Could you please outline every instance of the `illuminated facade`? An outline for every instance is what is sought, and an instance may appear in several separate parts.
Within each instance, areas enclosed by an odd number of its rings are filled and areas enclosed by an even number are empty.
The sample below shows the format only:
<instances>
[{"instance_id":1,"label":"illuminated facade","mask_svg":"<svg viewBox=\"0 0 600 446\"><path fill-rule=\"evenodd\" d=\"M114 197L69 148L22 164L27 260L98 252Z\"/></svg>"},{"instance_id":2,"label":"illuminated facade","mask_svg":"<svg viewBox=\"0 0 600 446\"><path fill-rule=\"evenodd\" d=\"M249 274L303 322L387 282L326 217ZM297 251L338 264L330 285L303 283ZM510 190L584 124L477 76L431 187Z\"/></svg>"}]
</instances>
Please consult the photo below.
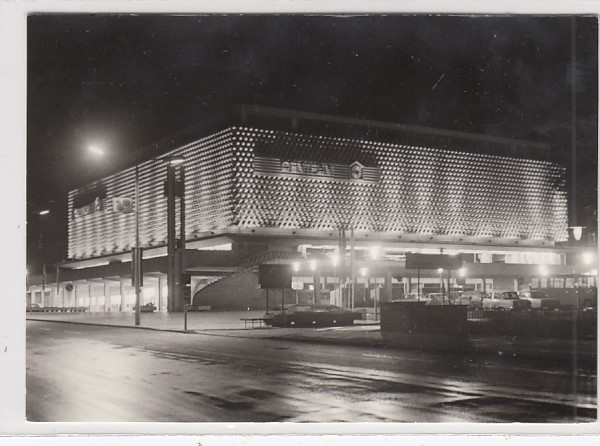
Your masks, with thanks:
<instances>
[{"instance_id":1,"label":"illuminated facade","mask_svg":"<svg viewBox=\"0 0 600 446\"><path fill-rule=\"evenodd\" d=\"M186 160L186 180L187 240L200 239L211 231L234 232L244 228L266 228L329 231L353 227L355 231L384 236L403 235L408 238L429 235L435 239L461 241L492 238L502 245L512 240L533 245L552 244L568 239L567 203L563 168L548 161L467 152L457 145L451 149L416 146L405 141L400 131L394 139L374 140L325 136L310 132L293 132L255 126L232 126L189 143L166 154L184 156ZM116 201L123 197L133 197L134 172L132 168L69 194L69 259L81 259L129 251L133 244L133 213L115 212ZM156 159L139 164L140 185L141 245L151 247L166 243L166 199L163 192L164 161Z\"/></svg>"},{"instance_id":2,"label":"illuminated facade","mask_svg":"<svg viewBox=\"0 0 600 446\"><path fill-rule=\"evenodd\" d=\"M167 200L164 195L165 157L182 155L185 159L186 248L201 251L206 262L208 250L237 252L236 260L210 265L214 269L239 268L253 256L270 252L288 251L290 260L339 254L341 249L349 250L349 242L340 248L340 236L354 230L359 261L366 260L373 245L380 250L378 271L382 283L404 283L404 292L414 292L410 271L405 271L402 265L406 252L461 254L467 264L477 264L472 282L475 288L486 289L500 284L511 289L527 282L527 272L520 265L546 265L565 266L565 250L559 246L568 239L567 198L563 167L549 160L547 145L492 137L254 107L243 107L213 126L185 134L181 143L170 145L163 156L139 164L140 206L140 240L148 258L164 256L167 236ZM92 269L129 259L134 240L134 207L135 167L69 193L68 262L63 267L67 269ZM192 254L187 259L187 269L204 275L210 266L196 263Z\"/></svg>"}]
</instances>

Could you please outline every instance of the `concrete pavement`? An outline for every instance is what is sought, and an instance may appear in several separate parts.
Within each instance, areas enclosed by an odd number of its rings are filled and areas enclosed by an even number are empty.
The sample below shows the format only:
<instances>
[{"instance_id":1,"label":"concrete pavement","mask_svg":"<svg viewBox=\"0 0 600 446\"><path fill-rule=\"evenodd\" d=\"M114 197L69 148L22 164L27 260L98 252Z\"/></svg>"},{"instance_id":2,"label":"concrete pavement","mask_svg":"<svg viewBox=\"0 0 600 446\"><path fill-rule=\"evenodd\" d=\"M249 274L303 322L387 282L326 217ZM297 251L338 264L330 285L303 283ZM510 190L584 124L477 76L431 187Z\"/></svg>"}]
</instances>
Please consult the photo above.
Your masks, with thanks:
<instances>
[{"instance_id":1,"label":"concrete pavement","mask_svg":"<svg viewBox=\"0 0 600 446\"><path fill-rule=\"evenodd\" d=\"M393 348L382 339L379 323L357 321L356 325L348 327L306 328L274 328L268 327L252 328L241 319L246 318L258 318L265 314L261 311L219 312L188 312L187 333L246 338L283 339L291 341ZM597 340L548 339L534 338L513 338L505 336L477 336L471 335L468 349L456 349L466 353L496 355L510 357L522 357L573 360L575 351L580 361L595 365L597 356ZM41 313L27 313L27 320L34 320L135 328L133 313ZM145 329L184 332L184 315L180 313L155 313L141 313L139 329Z\"/></svg>"}]
</instances>

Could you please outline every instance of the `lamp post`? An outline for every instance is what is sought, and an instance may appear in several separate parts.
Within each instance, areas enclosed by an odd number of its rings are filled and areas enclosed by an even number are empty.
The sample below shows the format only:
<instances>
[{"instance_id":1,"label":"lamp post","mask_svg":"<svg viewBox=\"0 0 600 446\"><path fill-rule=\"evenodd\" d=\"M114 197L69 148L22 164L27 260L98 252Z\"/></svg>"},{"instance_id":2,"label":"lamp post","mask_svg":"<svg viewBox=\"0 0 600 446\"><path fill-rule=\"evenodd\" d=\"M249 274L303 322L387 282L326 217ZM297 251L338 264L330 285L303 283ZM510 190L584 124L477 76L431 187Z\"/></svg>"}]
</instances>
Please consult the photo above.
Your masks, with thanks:
<instances>
[{"instance_id":1,"label":"lamp post","mask_svg":"<svg viewBox=\"0 0 600 446\"><path fill-rule=\"evenodd\" d=\"M442 295L442 304L444 304L444 300L443 281L443 268L438 268L439 277L440 277L439 291Z\"/></svg>"},{"instance_id":2,"label":"lamp post","mask_svg":"<svg viewBox=\"0 0 600 446\"><path fill-rule=\"evenodd\" d=\"M46 275L46 262L45 249L43 239L43 224L44 216L50 214L50 210L46 209L37 212L40 217L40 232L39 247L41 256L42 264L42 295L41 300L42 306L46 307L45 302Z\"/></svg>"},{"instance_id":3,"label":"lamp post","mask_svg":"<svg viewBox=\"0 0 600 446\"><path fill-rule=\"evenodd\" d=\"M335 300L337 304L338 300L337 296L339 293L340 297L340 302L341 300L341 290L338 290L337 286L338 284L337 271L337 267L339 260L339 258L337 254L333 254L331 257L331 261L334 268L334 288L336 291L336 298ZM341 307L341 302L340 305Z\"/></svg>"},{"instance_id":4,"label":"lamp post","mask_svg":"<svg viewBox=\"0 0 600 446\"><path fill-rule=\"evenodd\" d=\"M185 197L184 158L180 156L174 156L167 159L167 240L168 262L168 311L171 312L181 311L183 304L182 274L185 267ZM175 215L175 199L177 195L180 199L180 239L176 240ZM179 169L179 182L176 181L176 170Z\"/></svg>"},{"instance_id":5,"label":"lamp post","mask_svg":"<svg viewBox=\"0 0 600 446\"><path fill-rule=\"evenodd\" d=\"M317 288L316 273L317 261L315 260L310 260L309 264L310 268L313 273L313 295L314 305L317 305Z\"/></svg>"},{"instance_id":6,"label":"lamp post","mask_svg":"<svg viewBox=\"0 0 600 446\"><path fill-rule=\"evenodd\" d=\"M575 286L576 298L577 302L576 303L578 309L581 302L579 302L580 298L579 294L580 270L580 242L582 235L584 227L580 226L571 226L573 237L577 241L576 254L576 260L575 264L576 272L576 281Z\"/></svg>"},{"instance_id":7,"label":"lamp post","mask_svg":"<svg viewBox=\"0 0 600 446\"><path fill-rule=\"evenodd\" d=\"M139 166L136 162L135 169L135 217L135 244L133 260L133 264L135 295L135 325L140 326L140 318L141 308L140 310L142 275L143 271L142 266L142 262L143 256L140 248L139 229L139 210L140 206L139 191Z\"/></svg>"},{"instance_id":8,"label":"lamp post","mask_svg":"<svg viewBox=\"0 0 600 446\"><path fill-rule=\"evenodd\" d=\"M294 262L292 265L294 273L298 273L300 266L299 262ZM298 303L298 291L299 290L295 289L295 299L297 305Z\"/></svg>"},{"instance_id":9,"label":"lamp post","mask_svg":"<svg viewBox=\"0 0 600 446\"><path fill-rule=\"evenodd\" d=\"M366 301L366 296L368 283L366 278L368 274L368 268L366 267L361 267L359 271L362 277L364 278L365 282L363 297L363 301L367 302Z\"/></svg>"},{"instance_id":10,"label":"lamp post","mask_svg":"<svg viewBox=\"0 0 600 446\"><path fill-rule=\"evenodd\" d=\"M135 220L134 227L134 233L135 242L132 254L132 282L135 292L135 301L134 322L136 326L140 326L140 320L141 288L143 285L143 267L142 269L143 255L140 245L140 225L139 221L140 209L139 184L139 164L136 162L134 174L134 216ZM97 145L89 145L87 150L97 157L104 157L106 153L102 147Z\"/></svg>"}]
</instances>

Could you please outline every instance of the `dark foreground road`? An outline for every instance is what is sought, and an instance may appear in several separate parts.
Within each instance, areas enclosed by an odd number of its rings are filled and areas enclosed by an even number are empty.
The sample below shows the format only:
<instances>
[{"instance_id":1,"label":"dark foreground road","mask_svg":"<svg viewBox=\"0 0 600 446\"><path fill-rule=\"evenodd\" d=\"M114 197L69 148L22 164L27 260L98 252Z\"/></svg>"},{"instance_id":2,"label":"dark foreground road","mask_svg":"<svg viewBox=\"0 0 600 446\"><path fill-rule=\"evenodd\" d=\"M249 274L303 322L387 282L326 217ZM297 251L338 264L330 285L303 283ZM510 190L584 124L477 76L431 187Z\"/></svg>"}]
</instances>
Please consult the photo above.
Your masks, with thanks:
<instances>
[{"instance_id":1,"label":"dark foreground road","mask_svg":"<svg viewBox=\"0 0 600 446\"><path fill-rule=\"evenodd\" d=\"M321 345L271 340L227 337L57 323L27 321L27 418L31 421L70 421L239 422L248 421L269 422L583 422L596 420L596 371L572 373L569 365L503 357L487 358L346 346Z\"/></svg>"}]
</instances>

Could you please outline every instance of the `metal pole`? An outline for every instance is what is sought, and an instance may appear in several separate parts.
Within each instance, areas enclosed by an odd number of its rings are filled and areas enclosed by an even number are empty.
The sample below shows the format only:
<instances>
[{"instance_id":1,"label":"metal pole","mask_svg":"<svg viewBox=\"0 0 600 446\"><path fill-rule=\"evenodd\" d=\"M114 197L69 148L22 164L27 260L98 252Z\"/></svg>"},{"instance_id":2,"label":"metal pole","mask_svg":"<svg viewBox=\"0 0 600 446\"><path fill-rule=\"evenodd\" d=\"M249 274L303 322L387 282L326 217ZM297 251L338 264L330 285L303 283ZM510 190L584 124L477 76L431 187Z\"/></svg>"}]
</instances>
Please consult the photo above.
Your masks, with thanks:
<instances>
[{"instance_id":1,"label":"metal pole","mask_svg":"<svg viewBox=\"0 0 600 446\"><path fill-rule=\"evenodd\" d=\"M439 275L440 276L439 291L442 295L442 304L444 304L444 300L443 283L443 272L440 272Z\"/></svg>"},{"instance_id":2,"label":"metal pole","mask_svg":"<svg viewBox=\"0 0 600 446\"><path fill-rule=\"evenodd\" d=\"M450 285L450 278L451 272L449 268L447 278L447 286L448 302L451 303Z\"/></svg>"},{"instance_id":3,"label":"metal pole","mask_svg":"<svg viewBox=\"0 0 600 446\"><path fill-rule=\"evenodd\" d=\"M318 295L320 294L321 284L321 279L320 275L318 277L317 275L317 269L316 267L313 273L313 299L315 307L318 303Z\"/></svg>"},{"instance_id":4,"label":"metal pole","mask_svg":"<svg viewBox=\"0 0 600 446\"><path fill-rule=\"evenodd\" d=\"M284 307L285 301L284 290L283 288L281 289L282 293L282 309L283 325L284 329L286 326L286 320L285 305Z\"/></svg>"},{"instance_id":5,"label":"metal pole","mask_svg":"<svg viewBox=\"0 0 600 446\"><path fill-rule=\"evenodd\" d=\"M42 284L42 296L41 300L42 306L45 306L45 296L46 276L46 266L47 265L43 264Z\"/></svg>"},{"instance_id":6,"label":"metal pole","mask_svg":"<svg viewBox=\"0 0 600 446\"><path fill-rule=\"evenodd\" d=\"M175 285L174 281L175 277L174 267L175 253L175 206L174 187L175 185L174 170L173 166L169 164L167 167L167 241L168 257L167 255L168 265L167 271L168 299L167 306L168 312L172 312L176 311L175 300Z\"/></svg>"},{"instance_id":7,"label":"metal pole","mask_svg":"<svg viewBox=\"0 0 600 446\"><path fill-rule=\"evenodd\" d=\"M267 287L266 292L266 314L269 314L269 290Z\"/></svg>"},{"instance_id":8,"label":"metal pole","mask_svg":"<svg viewBox=\"0 0 600 446\"><path fill-rule=\"evenodd\" d=\"M139 228L139 210L140 206L139 193L139 167L136 163L135 170L135 248L136 254L133 261L138 262L134 266L134 276L135 298L135 325L140 326L140 311L141 313L140 304L140 278L139 276L142 270L140 263L142 262L142 256L140 251Z\"/></svg>"},{"instance_id":9,"label":"metal pole","mask_svg":"<svg viewBox=\"0 0 600 446\"><path fill-rule=\"evenodd\" d=\"M185 168L183 164L179 165L180 173L180 242L179 261L178 263L179 267L177 271L178 294L178 300L180 300L180 305L186 306L187 304L183 298L183 288L184 286L182 276L186 271L185 258L186 241L185 226ZM191 299L194 296L190 296Z\"/></svg>"},{"instance_id":10,"label":"metal pole","mask_svg":"<svg viewBox=\"0 0 600 446\"><path fill-rule=\"evenodd\" d=\"M355 284L356 280L355 271L355 253L354 249L355 247L354 228L355 227L351 226L351 309L354 310L355 292Z\"/></svg>"},{"instance_id":11,"label":"metal pole","mask_svg":"<svg viewBox=\"0 0 600 446\"><path fill-rule=\"evenodd\" d=\"M417 300L420 301L420 296L421 292L420 287L420 269L417 269Z\"/></svg>"}]
</instances>

